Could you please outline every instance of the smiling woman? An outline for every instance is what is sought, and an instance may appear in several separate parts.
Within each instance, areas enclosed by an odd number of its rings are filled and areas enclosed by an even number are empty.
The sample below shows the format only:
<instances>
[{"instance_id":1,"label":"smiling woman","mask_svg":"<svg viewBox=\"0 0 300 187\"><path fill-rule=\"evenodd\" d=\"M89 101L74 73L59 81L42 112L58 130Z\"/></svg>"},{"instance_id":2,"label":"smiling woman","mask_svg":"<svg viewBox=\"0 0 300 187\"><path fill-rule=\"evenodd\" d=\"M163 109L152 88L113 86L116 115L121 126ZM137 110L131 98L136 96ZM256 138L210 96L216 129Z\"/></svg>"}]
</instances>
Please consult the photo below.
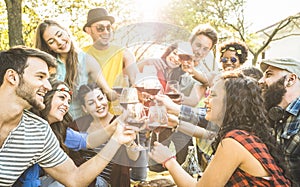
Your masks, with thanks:
<instances>
[{"instance_id":1,"label":"smiling woman","mask_svg":"<svg viewBox=\"0 0 300 187\"><path fill-rule=\"evenodd\" d=\"M57 62L57 70L55 75L58 80L65 81L75 93L78 91L80 85L87 83L89 81L96 82L103 90L111 101L117 98L117 93L112 90L107 83L103 76L101 67L94 58L81 50L77 48L75 43L72 39L71 34L68 29L63 27L62 25L57 22L53 20L45 20L39 24L36 30L35 47L50 54L56 58ZM73 100L70 106L70 113L74 119L78 118L84 115L77 101Z\"/></svg>"}]
</instances>

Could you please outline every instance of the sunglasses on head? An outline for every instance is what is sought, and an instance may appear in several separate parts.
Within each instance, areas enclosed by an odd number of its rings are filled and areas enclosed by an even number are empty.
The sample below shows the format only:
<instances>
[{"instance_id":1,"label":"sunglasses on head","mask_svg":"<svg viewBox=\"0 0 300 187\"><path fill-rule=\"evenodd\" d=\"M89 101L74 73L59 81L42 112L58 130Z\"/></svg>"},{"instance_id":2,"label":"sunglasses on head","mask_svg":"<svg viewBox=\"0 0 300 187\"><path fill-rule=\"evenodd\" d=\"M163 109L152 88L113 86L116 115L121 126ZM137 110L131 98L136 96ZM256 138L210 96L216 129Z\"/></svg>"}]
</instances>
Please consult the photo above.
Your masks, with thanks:
<instances>
[{"instance_id":1,"label":"sunglasses on head","mask_svg":"<svg viewBox=\"0 0 300 187\"><path fill-rule=\"evenodd\" d=\"M50 90L53 91L65 92L69 93L70 96L72 96L73 92L72 91L65 88L62 88L58 89Z\"/></svg>"},{"instance_id":2,"label":"sunglasses on head","mask_svg":"<svg viewBox=\"0 0 300 187\"><path fill-rule=\"evenodd\" d=\"M112 30L111 25L106 25L108 26L102 25L101 24L99 25L94 26L96 27L97 32L104 32L105 30L105 29L109 32Z\"/></svg>"},{"instance_id":3,"label":"sunglasses on head","mask_svg":"<svg viewBox=\"0 0 300 187\"><path fill-rule=\"evenodd\" d=\"M229 59L231 62L232 63L236 63L237 62L237 58L233 57L228 58L226 57L222 57L220 60L220 62L225 63L227 63Z\"/></svg>"}]
</instances>

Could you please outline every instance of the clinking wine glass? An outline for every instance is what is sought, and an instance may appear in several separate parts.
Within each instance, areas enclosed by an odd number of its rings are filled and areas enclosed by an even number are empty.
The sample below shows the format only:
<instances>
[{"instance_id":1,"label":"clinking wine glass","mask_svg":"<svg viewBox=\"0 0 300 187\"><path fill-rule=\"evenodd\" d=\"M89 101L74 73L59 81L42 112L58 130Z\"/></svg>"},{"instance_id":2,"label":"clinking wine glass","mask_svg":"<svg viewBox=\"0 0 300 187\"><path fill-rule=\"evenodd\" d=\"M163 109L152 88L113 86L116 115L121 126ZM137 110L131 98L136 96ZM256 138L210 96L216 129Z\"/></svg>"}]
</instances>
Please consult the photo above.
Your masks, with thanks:
<instances>
[{"instance_id":1,"label":"clinking wine glass","mask_svg":"<svg viewBox=\"0 0 300 187\"><path fill-rule=\"evenodd\" d=\"M194 57L193 50L190 43L188 42L181 42L179 43L178 44L178 50L177 54L180 62L181 62L182 66L181 66L184 71L190 74L192 73L191 68L194 66L193 55Z\"/></svg>"},{"instance_id":2,"label":"clinking wine glass","mask_svg":"<svg viewBox=\"0 0 300 187\"><path fill-rule=\"evenodd\" d=\"M161 90L164 91L161 89L163 89L161 84L157 77L150 77L144 80L144 93L147 93L143 95L144 99L147 96L149 101L153 101L153 96L157 95ZM156 100L155 99L154 102L156 106L157 104Z\"/></svg>"},{"instance_id":3,"label":"clinking wine glass","mask_svg":"<svg viewBox=\"0 0 300 187\"><path fill-rule=\"evenodd\" d=\"M139 103L138 97L138 93L136 88L130 87L128 88L123 88L123 89L120 96L120 105L125 109L127 109L127 105L130 104L134 104Z\"/></svg>"},{"instance_id":4,"label":"clinking wine glass","mask_svg":"<svg viewBox=\"0 0 300 187\"><path fill-rule=\"evenodd\" d=\"M144 93L144 80L146 76L146 74L142 73L137 73L136 76L134 86L137 90L138 91L138 95L139 101L143 103L144 105L143 91Z\"/></svg>"},{"instance_id":5,"label":"clinking wine glass","mask_svg":"<svg viewBox=\"0 0 300 187\"><path fill-rule=\"evenodd\" d=\"M158 94L159 92L162 88L162 86L159 81L157 77L150 77L144 80L144 92L146 92L151 95L153 96Z\"/></svg>"},{"instance_id":6,"label":"clinking wine glass","mask_svg":"<svg viewBox=\"0 0 300 187\"><path fill-rule=\"evenodd\" d=\"M193 57L191 55L187 54L178 54L179 60L181 62L182 66L181 66L183 71L184 71L190 74L191 76L192 74L192 68L194 65Z\"/></svg>"},{"instance_id":7,"label":"clinking wine glass","mask_svg":"<svg viewBox=\"0 0 300 187\"><path fill-rule=\"evenodd\" d=\"M181 96L179 82L175 80L170 80L172 81L167 81L166 87L165 90L165 95L166 95L172 99L179 99Z\"/></svg>"},{"instance_id":8,"label":"clinking wine glass","mask_svg":"<svg viewBox=\"0 0 300 187\"><path fill-rule=\"evenodd\" d=\"M129 87L129 79L127 75L121 74L116 78L116 79L112 88L115 91L120 95L122 92L123 88L125 88ZM122 113L123 109L123 108L120 104L120 100L118 99L111 102L112 108L114 112L114 114L116 114L120 115Z\"/></svg>"},{"instance_id":9,"label":"clinking wine glass","mask_svg":"<svg viewBox=\"0 0 300 187\"><path fill-rule=\"evenodd\" d=\"M129 79L127 75L122 74L118 76L114 82L114 84L112 88L114 90L119 94L121 94L123 89L123 88L128 87L129 87Z\"/></svg>"},{"instance_id":10,"label":"clinking wine glass","mask_svg":"<svg viewBox=\"0 0 300 187\"><path fill-rule=\"evenodd\" d=\"M166 128L168 128L167 122L168 124L168 118L166 109L164 106L154 105L155 106L150 106L148 116L148 121L147 128L156 134L156 138L158 142L159 140L159 136L160 132L164 130Z\"/></svg>"},{"instance_id":11,"label":"clinking wine glass","mask_svg":"<svg viewBox=\"0 0 300 187\"><path fill-rule=\"evenodd\" d=\"M139 132L144 129L145 129L146 125L147 116L142 103L136 103L134 104L127 104L128 117L127 117L126 121L129 125L137 127L137 146L133 148L133 150L138 151L146 150L147 148L141 145L140 142Z\"/></svg>"}]
</instances>

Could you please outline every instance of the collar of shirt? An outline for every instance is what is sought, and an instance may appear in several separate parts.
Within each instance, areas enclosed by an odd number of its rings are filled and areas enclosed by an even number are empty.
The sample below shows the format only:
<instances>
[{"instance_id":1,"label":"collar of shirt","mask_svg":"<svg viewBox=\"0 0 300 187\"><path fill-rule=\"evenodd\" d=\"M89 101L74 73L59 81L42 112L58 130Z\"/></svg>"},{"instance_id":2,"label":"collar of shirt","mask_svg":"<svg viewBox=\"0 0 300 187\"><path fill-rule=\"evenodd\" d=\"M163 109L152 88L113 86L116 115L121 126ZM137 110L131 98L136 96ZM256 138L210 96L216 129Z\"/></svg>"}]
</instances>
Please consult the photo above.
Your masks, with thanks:
<instances>
[{"instance_id":1,"label":"collar of shirt","mask_svg":"<svg viewBox=\"0 0 300 187\"><path fill-rule=\"evenodd\" d=\"M284 130L281 136L281 137L286 139L290 139L290 137L298 133L300 129L300 97L297 98L297 99L290 103L286 109L286 111L290 114L291 114L288 118L285 124Z\"/></svg>"}]
</instances>

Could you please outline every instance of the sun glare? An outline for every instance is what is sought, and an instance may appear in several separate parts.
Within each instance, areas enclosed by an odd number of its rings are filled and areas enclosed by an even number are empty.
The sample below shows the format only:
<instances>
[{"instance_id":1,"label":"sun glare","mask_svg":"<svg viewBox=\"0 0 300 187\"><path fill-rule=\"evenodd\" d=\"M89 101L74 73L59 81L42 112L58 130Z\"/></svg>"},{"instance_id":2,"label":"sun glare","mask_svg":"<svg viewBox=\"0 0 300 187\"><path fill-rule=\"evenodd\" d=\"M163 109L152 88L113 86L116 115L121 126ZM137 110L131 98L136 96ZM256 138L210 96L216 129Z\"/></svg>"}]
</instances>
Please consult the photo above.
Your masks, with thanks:
<instances>
[{"instance_id":1,"label":"sun glare","mask_svg":"<svg viewBox=\"0 0 300 187\"><path fill-rule=\"evenodd\" d=\"M170 1L171 0L135 0L136 6L141 16L141 21L159 21L160 10L161 11L163 11L164 7L167 6Z\"/></svg>"}]
</instances>

